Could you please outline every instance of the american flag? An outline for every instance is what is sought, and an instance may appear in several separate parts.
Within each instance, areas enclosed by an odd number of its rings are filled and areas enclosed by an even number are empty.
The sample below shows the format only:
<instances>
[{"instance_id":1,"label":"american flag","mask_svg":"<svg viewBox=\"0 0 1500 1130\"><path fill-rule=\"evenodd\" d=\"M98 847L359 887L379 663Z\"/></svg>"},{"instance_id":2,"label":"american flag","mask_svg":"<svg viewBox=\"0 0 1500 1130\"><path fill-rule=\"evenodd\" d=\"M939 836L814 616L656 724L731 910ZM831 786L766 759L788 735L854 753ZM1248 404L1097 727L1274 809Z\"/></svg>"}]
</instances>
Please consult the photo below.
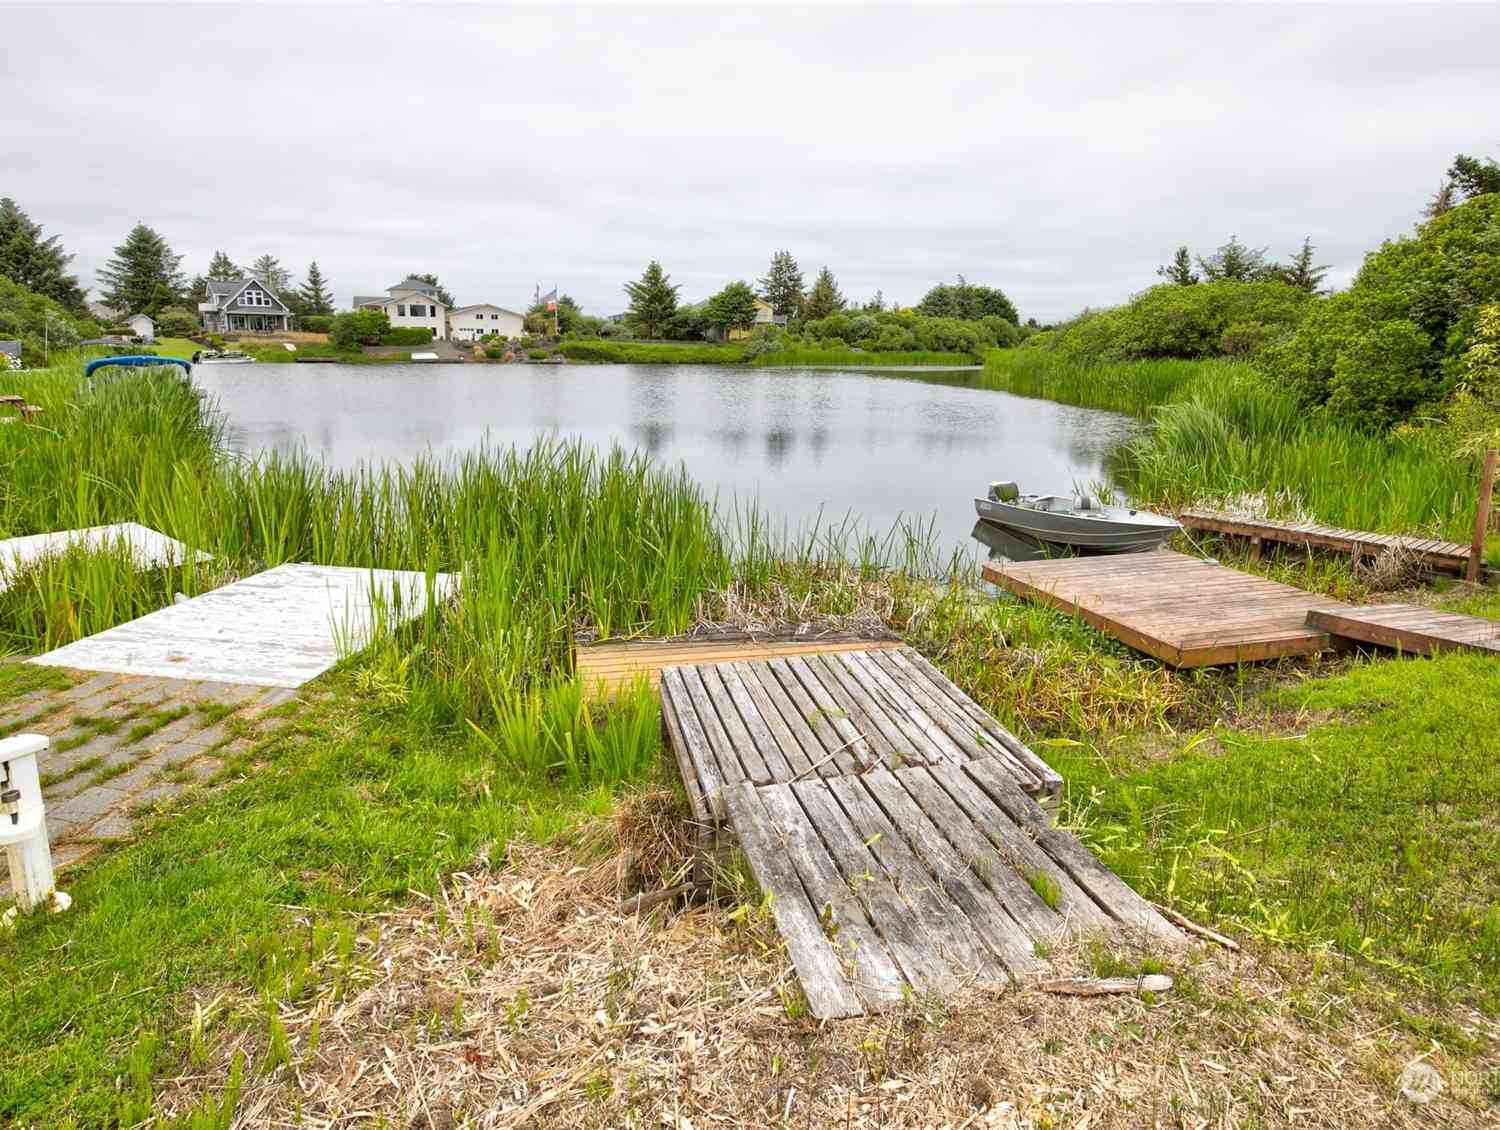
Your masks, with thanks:
<instances>
[{"instance_id":1,"label":"american flag","mask_svg":"<svg viewBox=\"0 0 1500 1130\"><path fill-rule=\"evenodd\" d=\"M555 312L557 308L558 291L555 286L549 293L543 296L540 301L545 302L549 312Z\"/></svg>"}]
</instances>

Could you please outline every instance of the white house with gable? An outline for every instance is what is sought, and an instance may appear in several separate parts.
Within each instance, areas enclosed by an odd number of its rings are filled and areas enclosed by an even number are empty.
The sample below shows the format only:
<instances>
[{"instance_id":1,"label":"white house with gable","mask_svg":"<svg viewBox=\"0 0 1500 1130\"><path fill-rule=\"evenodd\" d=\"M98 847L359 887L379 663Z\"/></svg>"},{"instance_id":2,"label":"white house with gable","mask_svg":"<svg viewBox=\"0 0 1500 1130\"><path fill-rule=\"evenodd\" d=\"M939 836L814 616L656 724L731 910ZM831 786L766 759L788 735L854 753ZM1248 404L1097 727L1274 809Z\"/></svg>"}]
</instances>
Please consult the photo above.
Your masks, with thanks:
<instances>
[{"instance_id":1,"label":"white house with gable","mask_svg":"<svg viewBox=\"0 0 1500 1130\"><path fill-rule=\"evenodd\" d=\"M419 279L410 277L389 288L384 296L354 296L352 304L354 309L380 309L386 313L392 328L428 328L432 330L434 339L447 339L447 306L439 299L436 287Z\"/></svg>"},{"instance_id":2,"label":"white house with gable","mask_svg":"<svg viewBox=\"0 0 1500 1130\"><path fill-rule=\"evenodd\" d=\"M524 333L524 315L489 303L452 308L448 314L449 336L455 341L476 341L490 336L521 337Z\"/></svg>"}]
</instances>

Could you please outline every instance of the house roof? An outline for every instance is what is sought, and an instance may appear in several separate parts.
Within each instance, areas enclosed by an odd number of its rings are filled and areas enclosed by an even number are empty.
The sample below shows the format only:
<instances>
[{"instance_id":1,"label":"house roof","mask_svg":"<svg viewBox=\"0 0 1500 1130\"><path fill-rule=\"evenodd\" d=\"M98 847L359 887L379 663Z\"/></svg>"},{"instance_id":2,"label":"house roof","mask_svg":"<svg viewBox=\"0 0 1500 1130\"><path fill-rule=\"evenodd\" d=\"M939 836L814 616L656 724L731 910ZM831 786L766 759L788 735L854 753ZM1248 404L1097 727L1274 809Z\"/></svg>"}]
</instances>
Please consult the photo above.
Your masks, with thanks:
<instances>
[{"instance_id":1,"label":"house roof","mask_svg":"<svg viewBox=\"0 0 1500 1130\"><path fill-rule=\"evenodd\" d=\"M290 312L285 304L269 285L257 277L251 276L234 279L206 279L208 293L213 298L221 300L212 309L227 311L236 308L235 300L244 289L253 283L261 288L280 308L278 312ZM264 313L266 308L260 306L248 307L240 306L241 311Z\"/></svg>"},{"instance_id":2,"label":"house roof","mask_svg":"<svg viewBox=\"0 0 1500 1130\"><path fill-rule=\"evenodd\" d=\"M451 308L448 312L452 315L459 315L477 310L490 310L522 317L518 312L492 304L473 304L471 305Z\"/></svg>"},{"instance_id":3,"label":"house roof","mask_svg":"<svg viewBox=\"0 0 1500 1130\"><path fill-rule=\"evenodd\" d=\"M144 313L137 313L129 316L125 321L130 322L143 318L149 322L154 326L156 324L154 319Z\"/></svg>"},{"instance_id":4,"label":"house roof","mask_svg":"<svg viewBox=\"0 0 1500 1130\"><path fill-rule=\"evenodd\" d=\"M375 296L363 295L354 295L352 301L352 306L356 308L373 304L382 305L391 299L388 295L379 295Z\"/></svg>"},{"instance_id":5,"label":"house roof","mask_svg":"<svg viewBox=\"0 0 1500 1130\"><path fill-rule=\"evenodd\" d=\"M410 291L415 290L433 296L437 295L438 291L434 285L408 275L403 281L389 288L388 292L393 294L398 291Z\"/></svg>"},{"instance_id":6,"label":"house roof","mask_svg":"<svg viewBox=\"0 0 1500 1130\"><path fill-rule=\"evenodd\" d=\"M393 288L387 295L367 296L356 295L353 299L354 308L365 306L381 306L415 299L448 309L435 292L426 290Z\"/></svg>"}]
</instances>

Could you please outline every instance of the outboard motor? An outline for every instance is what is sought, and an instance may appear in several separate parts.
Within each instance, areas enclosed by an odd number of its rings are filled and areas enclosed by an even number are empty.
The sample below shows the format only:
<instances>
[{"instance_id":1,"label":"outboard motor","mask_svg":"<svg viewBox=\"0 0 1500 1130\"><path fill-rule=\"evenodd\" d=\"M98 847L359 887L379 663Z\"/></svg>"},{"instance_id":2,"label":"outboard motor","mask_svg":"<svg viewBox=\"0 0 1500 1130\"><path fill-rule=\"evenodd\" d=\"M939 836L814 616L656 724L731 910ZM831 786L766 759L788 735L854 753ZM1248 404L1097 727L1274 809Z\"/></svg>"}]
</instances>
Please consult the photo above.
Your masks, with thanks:
<instances>
[{"instance_id":1,"label":"outboard motor","mask_svg":"<svg viewBox=\"0 0 1500 1130\"><path fill-rule=\"evenodd\" d=\"M990 484L988 490L988 498L993 501L1004 502L1014 502L1019 499L1020 495L1018 484L1013 481L997 481Z\"/></svg>"}]
</instances>

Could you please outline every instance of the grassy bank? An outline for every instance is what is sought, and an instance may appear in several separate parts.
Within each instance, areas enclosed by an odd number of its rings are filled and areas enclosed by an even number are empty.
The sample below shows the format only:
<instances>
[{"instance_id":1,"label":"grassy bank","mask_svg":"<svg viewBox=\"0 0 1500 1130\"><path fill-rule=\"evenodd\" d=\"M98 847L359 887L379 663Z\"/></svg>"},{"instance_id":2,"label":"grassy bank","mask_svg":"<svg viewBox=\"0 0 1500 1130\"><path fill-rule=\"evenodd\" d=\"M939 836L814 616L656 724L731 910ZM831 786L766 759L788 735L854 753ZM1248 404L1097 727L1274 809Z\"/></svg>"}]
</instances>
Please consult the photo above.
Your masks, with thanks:
<instances>
[{"instance_id":1,"label":"grassy bank","mask_svg":"<svg viewBox=\"0 0 1500 1130\"><path fill-rule=\"evenodd\" d=\"M1080 366L1038 349L993 351L985 358L984 384L1018 394L1128 413L1155 423L1122 453L1116 469L1125 486L1140 500L1170 507L1251 502L1272 517L1311 518L1334 525L1385 532L1418 533L1467 543L1477 490L1478 461L1445 449L1433 431L1406 430L1388 434L1363 434L1304 411L1249 365L1227 361L1142 361Z\"/></svg>"},{"instance_id":2,"label":"grassy bank","mask_svg":"<svg viewBox=\"0 0 1500 1130\"><path fill-rule=\"evenodd\" d=\"M933 365L968 366L978 363L979 358L973 355L960 353L911 351L897 352L871 352L851 350L828 350L802 346L792 346L757 356L752 363L759 366L847 365L851 367Z\"/></svg>"},{"instance_id":3,"label":"grassy bank","mask_svg":"<svg viewBox=\"0 0 1500 1130\"><path fill-rule=\"evenodd\" d=\"M737 344L692 344L602 341L563 341L556 350L570 361L600 363L667 364L734 364L744 361L744 346Z\"/></svg>"},{"instance_id":4,"label":"grassy bank","mask_svg":"<svg viewBox=\"0 0 1500 1130\"><path fill-rule=\"evenodd\" d=\"M482 915L450 917L441 882L453 870L489 872L662 770L659 717L649 694L601 711L583 705L569 658L575 630L677 632L698 619L850 617L896 628L1060 769L1067 783L1064 817L1143 893L1247 939L1288 946L1419 1043L1441 1038L1450 1057L1485 1054L1458 1002L1500 1015L1500 883L1493 870L1500 764L1482 754L1500 721L1500 666L1481 660L1326 662L1174 673L1062 613L983 595L961 569L944 588L926 583L920 530L871 541L841 529L791 545L771 543L758 517L719 515L696 484L635 456L556 444L339 474L302 459L230 460L193 390L170 372L130 374L86 394L73 363L11 378L47 410L48 429L0 427L0 537L125 519L141 521L216 555L201 571L136 574L118 554L75 555L25 574L0 601L0 648L33 652L284 560L462 572L462 598L376 645L309 688L298 720L227 764L219 788L161 818L147 836L68 876L74 910L0 938L0 973L13 997L0 1016L0 1122L24 1125L136 1125L152 1111L164 1076L207 1076L217 1048L250 1030L263 1050L244 1064L247 1076L287 1079L291 1060L282 1018L306 1004L318 979L351 986L393 906L427 905L437 934L461 933L475 960L499 960L510 944ZM1124 381L1177 383L1157 404L1193 404L1203 372L1125 376ZM465 1027L447 997L410 1017L409 1028ZM0 664L0 700L36 685L36 669ZM795 1019L756 1013L773 1035L798 1034ZM992 363L975 381L1005 388L1012 376ZM1465 595L1468 611L1500 614L1494 602ZM514 1037L526 1021L512 989ZM1033 373L1035 396L1059 373ZM1132 1038L1128 1022L1106 1035Z\"/></svg>"}]
</instances>

